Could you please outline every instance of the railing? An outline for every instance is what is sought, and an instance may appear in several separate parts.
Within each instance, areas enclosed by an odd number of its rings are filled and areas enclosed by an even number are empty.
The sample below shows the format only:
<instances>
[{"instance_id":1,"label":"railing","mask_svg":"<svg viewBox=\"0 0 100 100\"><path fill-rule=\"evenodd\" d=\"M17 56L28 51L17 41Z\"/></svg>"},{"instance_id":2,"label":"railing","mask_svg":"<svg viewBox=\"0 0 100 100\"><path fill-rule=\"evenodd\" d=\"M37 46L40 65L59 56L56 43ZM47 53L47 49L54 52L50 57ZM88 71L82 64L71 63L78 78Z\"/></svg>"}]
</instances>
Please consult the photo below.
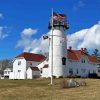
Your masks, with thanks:
<instances>
[{"instance_id":1,"label":"railing","mask_svg":"<svg viewBox=\"0 0 100 100\"><path fill-rule=\"evenodd\" d=\"M65 22L60 22L54 21L53 24L53 26L64 26L67 30L69 28L69 24ZM48 28L51 29L52 25L52 22L49 22L49 24Z\"/></svg>"}]
</instances>

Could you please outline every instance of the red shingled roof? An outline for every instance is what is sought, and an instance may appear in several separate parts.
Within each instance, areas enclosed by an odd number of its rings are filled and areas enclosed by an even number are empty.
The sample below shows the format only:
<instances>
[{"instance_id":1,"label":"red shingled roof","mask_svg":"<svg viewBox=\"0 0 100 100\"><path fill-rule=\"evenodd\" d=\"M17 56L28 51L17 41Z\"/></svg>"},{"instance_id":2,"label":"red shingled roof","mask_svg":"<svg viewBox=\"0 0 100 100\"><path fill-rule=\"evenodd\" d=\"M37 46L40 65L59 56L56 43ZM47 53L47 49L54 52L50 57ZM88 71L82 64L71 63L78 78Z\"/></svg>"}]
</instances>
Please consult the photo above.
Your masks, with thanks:
<instances>
[{"instance_id":1,"label":"red shingled roof","mask_svg":"<svg viewBox=\"0 0 100 100\"><path fill-rule=\"evenodd\" d=\"M48 68L48 64L45 64L43 68Z\"/></svg>"},{"instance_id":2,"label":"red shingled roof","mask_svg":"<svg viewBox=\"0 0 100 100\"><path fill-rule=\"evenodd\" d=\"M38 54L31 53L25 52L21 54L16 57L17 58L22 58L22 57L26 59L28 61L33 61L40 62L45 60L47 58L45 56Z\"/></svg>"},{"instance_id":3,"label":"red shingled roof","mask_svg":"<svg viewBox=\"0 0 100 100\"><path fill-rule=\"evenodd\" d=\"M82 50L76 50L68 49L67 51L67 55L69 60L78 61L80 61L81 57L82 56L86 56L88 58L89 62L94 63L100 63L95 59L97 58L95 58L90 55L86 53ZM41 62L45 60L47 58L44 56L39 54L29 53L25 52L21 54L16 57L17 58L22 58L22 57L26 59L28 61L32 61ZM48 65L45 65L44 68L47 68Z\"/></svg>"},{"instance_id":4,"label":"red shingled roof","mask_svg":"<svg viewBox=\"0 0 100 100\"><path fill-rule=\"evenodd\" d=\"M31 67L32 71L40 71L38 67Z\"/></svg>"},{"instance_id":5,"label":"red shingled roof","mask_svg":"<svg viewBox=\"0 0 100 100\"><path fill-rule=\"evenodd\" d=\"M95 59L97 58L95 58L81 50L72 50L68 49L67 52L68 54L68 58L69 60L80 61L81 57L82 56L86 56L88 58L89 62L94 63L100 63Z\"/></svg>"},{"instance_id":6,"label":"red shingled roof","mask_svg":"<svg viewBox=\"0 0 100 100\"><path fill-rule=\"evenodd\" d=\"M78 57L77 56L73 50L67 50L67 55L69 60L73 60L78 61Z\"/></svg>"}]
</instances>

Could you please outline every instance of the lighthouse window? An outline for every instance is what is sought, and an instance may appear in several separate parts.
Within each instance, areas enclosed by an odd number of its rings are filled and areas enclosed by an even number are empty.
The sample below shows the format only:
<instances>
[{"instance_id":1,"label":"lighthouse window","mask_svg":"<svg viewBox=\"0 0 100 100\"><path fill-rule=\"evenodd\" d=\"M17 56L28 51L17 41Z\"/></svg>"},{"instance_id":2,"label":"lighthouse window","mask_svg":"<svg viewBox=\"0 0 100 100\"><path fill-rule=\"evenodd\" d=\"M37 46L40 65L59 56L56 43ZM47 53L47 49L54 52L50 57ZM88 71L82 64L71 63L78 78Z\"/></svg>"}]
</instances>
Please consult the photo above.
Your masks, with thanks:
<instances>
[{"instance_id":1,"label":"lighthouse window","mask_svg":"<svg viewBox=\"0 0 100 100\"><path fill-rule=\"evenodd\" d=\"M21 72L21 70L18 70L18 72Z\"/></svg>"},{"instance_id":2,"label":"lighthouse window","mask_svg":"<svg viewBox=\"0 0 100 100\"><path fill-rule=\"evenodd\" d=\"M66 58L64 56L62 59L62 65L66 65Z\"/></svg>"}]
</instances>

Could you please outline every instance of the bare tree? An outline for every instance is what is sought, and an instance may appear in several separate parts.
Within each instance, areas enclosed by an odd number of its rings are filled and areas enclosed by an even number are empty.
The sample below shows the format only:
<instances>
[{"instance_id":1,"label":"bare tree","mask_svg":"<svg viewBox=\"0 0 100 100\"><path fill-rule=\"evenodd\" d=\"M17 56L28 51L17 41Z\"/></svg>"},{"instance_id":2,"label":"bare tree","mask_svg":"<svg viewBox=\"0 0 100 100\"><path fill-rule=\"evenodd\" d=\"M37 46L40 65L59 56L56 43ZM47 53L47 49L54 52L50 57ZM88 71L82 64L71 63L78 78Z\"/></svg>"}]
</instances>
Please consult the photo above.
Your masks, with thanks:
<instances>
[{"instance_id":1,"label":"bare tree","mask_svg":"<svg viewBox=\"0 0 100 100\"><path fill-rule=\"evenodd\" d=\"M4 75L3 74L4 69L8 68L12 68L13 66L12 60L6 59L1 61L0 62L0 74Z\"/></svg>"},{"instance_id":2,"label":"bare tree","mask_svg":"<svg viewBox=\"0 0 100 100\"><path fill-rule=\"evenodd\" d=\"M99 50L97 49L95 49L93 53L94 55L98 55Z\"/></svg>"}]
</instances>

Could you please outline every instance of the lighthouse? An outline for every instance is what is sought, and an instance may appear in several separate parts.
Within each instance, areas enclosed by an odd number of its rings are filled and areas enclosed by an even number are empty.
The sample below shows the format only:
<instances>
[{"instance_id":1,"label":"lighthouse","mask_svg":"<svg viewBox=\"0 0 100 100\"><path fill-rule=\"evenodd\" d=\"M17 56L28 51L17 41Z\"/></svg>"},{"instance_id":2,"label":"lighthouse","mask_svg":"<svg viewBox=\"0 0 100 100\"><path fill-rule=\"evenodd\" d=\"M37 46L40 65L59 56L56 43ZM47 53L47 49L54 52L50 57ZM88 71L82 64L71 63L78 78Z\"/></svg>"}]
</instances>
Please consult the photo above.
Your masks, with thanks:
<instances>
[{"instance_id":1,"label":"lighthouse","mask_svg":"<svg viewBox=\"0 0 100 100\"><path fill-rule=\"evenodd\" d=\"M49 74L51 78L53 76L58 78L60 77L64 77L65 76L64 69L66 68L67 56L67 44L66 31L68 28L67 20L66 19L66 15L64 14L53 13L52 15L52 19L51 17L48 28L50 29L49 36L49 43L50 41L49 46L50 44L49 49Z\"/></svg>"}]
</instances>

